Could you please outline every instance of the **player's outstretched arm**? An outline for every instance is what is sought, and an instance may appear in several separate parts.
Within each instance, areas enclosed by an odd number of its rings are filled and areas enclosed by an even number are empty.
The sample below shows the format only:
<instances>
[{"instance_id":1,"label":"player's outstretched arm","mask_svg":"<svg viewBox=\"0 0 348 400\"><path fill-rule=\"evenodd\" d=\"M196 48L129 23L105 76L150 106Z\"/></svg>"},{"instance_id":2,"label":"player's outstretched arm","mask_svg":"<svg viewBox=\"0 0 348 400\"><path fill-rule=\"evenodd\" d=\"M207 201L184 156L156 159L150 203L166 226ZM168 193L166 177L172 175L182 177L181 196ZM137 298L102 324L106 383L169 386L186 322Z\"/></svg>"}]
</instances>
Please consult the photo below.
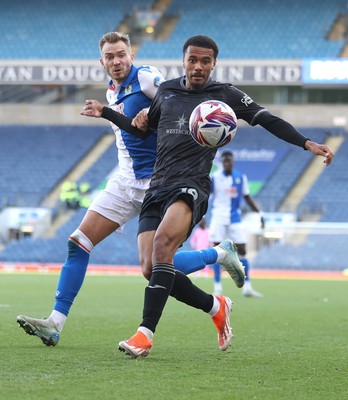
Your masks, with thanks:
<instances>
[{"instance_id":1,"label":"player's outstretched arm","mask_svg":"<svg viewBox=\"0 0 348 400\"><path fill-rule=\"evenodd\" d=\"M249 206L252 210L260 215L260 221L262 230L263 229L265 228L265 220L262 213L259 208L256 204L253 198L249 195L244 195L244 199L245 201Z\"/></svg>"},{"instance_id":2,"label":"player's outstretched arm","mask_svg":"<svg viewBox=\"0 0 348 400\"><path fill-rule=\"evenodd\" d=\"M263 111L257 118L255 122L260 125L266 129L274 135L281 139L310 151L314 154L319 155L325 157L324 163L328 166L330 165L333 159L333 154L329 147L325 145L318 144L305 137L288 122L274 115L267 111Z\"/></svg>"},{"instance_id":3,"label":"player's outstretched arm","mask_svg":"<svg viewBox=\"0 0 348 400\"><path fill-rule=\"evenodd\" d=\"M128 133L143 139L150 135L151 131L145 131L138 128L132 124L132 119L120 113L115 111L108 107L104 106L95 100L86 100L85 105L83 110L80 114L85 116L99 118L103 118L108 120L116 125Z\"/></svg>"},{"instance_id":4,"label":"player's outstretched arm","mask_svg":"<svg viewBox=\"0 0 348 400\"><path fill-rule=\"evenodd\" d=\"M317 155L322 156L325 158L324 162L327 166L331 164L333 160L334 156L334 155L329 147L325 145L321 144L319 144L308 139L305 143L305 148L310 151L314 154Z\"/></svg>"}]
</instances>

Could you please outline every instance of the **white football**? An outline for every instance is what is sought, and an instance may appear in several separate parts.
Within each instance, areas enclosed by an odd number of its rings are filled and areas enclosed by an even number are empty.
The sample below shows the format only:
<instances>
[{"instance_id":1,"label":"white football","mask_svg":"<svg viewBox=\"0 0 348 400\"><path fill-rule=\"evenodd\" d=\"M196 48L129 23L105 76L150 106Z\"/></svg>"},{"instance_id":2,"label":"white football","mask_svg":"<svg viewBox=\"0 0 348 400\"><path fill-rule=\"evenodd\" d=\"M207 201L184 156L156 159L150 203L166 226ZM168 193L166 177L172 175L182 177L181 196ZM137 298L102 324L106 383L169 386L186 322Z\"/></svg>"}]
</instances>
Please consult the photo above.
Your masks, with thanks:
<instances>
[{"instance_id":1,"label":"white football","mask_svg":"<svg viewBox=\"0 0 348 400\"><path fill-rule=\"evenodd\" d=\"M235 136L237 129L237 119L236 115L230 106L221 101L215 100L209 100L204 102L203 102L196 107L191 114L189 121L189 126L190 132L195 141L203 147L214 148L222 147L231 141Z\"/></svg>"}]
</instances>

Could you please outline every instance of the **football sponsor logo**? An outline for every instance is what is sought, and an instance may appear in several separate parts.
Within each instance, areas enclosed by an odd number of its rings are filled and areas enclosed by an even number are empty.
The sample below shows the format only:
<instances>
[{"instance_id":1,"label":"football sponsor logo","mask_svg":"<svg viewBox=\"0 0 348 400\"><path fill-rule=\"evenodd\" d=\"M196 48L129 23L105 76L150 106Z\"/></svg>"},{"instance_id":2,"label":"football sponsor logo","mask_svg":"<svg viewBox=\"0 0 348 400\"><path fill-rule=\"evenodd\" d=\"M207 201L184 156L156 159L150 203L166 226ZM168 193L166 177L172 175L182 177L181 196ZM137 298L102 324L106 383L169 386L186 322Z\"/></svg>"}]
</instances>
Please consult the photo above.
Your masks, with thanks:
<instances>
[{"instance_id":1,"label":"football sponsor logo","mask_svg":"<svg viewBox=\"0 0 348 400\"><path fill-rule=\"evenodd\" d=\"M247 108L251 103L253 103L253 101L250 96L246 95L241 99L241 101Z\"/></svg>"}]
</instances>

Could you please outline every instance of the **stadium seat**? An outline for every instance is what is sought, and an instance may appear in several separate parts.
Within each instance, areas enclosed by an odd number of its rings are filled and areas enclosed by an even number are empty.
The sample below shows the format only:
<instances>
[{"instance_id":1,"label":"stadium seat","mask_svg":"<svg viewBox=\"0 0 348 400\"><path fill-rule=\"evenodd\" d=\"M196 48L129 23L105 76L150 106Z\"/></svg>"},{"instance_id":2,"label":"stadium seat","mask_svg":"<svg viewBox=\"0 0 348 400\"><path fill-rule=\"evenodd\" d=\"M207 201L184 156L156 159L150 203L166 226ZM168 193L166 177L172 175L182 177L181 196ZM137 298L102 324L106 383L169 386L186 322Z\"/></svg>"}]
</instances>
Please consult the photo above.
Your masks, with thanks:
<instances>
[{"instance_id":1,"label":"stadium seat","mask_svg":"<svg viewBox=\"0 0 348 400\"><path fill-rule=\"evenodd\" d=\"M187 38L196 34L203 34L213 37L219 45L220 51L219 58L236 59L259 59L264 58L293 59L317 57L337 57L344 41L332 42L328 41L324 38L335 18L339 5L344 6L344 1L334 2L330 0L294 0L290 3L270 0L261 1L251 0L246 3L235 0L221 0L217 6L212 8L211 2L203 2L199 0L173 0L168 12L175 15L179 13L180 18L170 37L165 42L145 42L138 53L137 58L180 58L182 46ZM201 21L206 21L209 14L209 24L202 24Z\"/></svg>"},{"instance_id":2,"label":"stadium seat","mask_svg":"<svg viewBox=\"0 0 348 400\"><path fill-rule=\"evenodd\" d=\"M7 199L7 205L38 206L43 199L62 179L73 167L93 146L105 132L105 127L61 126L0 126L0 133L0 195L2 199Z\"/></svg>"}]
</instances>

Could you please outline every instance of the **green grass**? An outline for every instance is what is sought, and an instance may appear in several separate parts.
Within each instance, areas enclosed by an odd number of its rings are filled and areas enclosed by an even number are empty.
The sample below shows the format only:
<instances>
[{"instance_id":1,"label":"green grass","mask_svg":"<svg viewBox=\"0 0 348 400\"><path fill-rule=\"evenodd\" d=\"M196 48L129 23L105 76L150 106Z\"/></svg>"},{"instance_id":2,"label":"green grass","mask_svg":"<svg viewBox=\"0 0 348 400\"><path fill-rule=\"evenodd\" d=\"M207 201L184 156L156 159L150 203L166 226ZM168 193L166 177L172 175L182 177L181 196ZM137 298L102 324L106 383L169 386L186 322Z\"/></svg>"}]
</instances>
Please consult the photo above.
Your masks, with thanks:
<instances>
[{"instance_id":1,"label":"green grass","mask_svg":"<svg viewBox=\"0 0 348 400\"><path fill-rule=\"evenodd\" d=\"M207 316L200 311L192 309L171 299L168 303L155 337L155 343L151 353L146 359L131 360L116 350L117 342L133 334L141 318L143 295L145 280L139 277L87 277L85 284L72 310L59 345L54 348L45 347L38 338L24 334L15 321L17 313L38 317L49 315L58 276L34 275L2 275L0 279L0 399L210 399L292 399L348 399L348 282L298 281L280 281L254 280L254 286L265 294L264 299L245 299L229 280L224 280L225 291L234 299L235 305L231 318L235 336L232 347L224 353L218 349L215 328ZM201 278L194 281L207 290L212 288L212 281Z\"/></svg>"}]
</instances>

